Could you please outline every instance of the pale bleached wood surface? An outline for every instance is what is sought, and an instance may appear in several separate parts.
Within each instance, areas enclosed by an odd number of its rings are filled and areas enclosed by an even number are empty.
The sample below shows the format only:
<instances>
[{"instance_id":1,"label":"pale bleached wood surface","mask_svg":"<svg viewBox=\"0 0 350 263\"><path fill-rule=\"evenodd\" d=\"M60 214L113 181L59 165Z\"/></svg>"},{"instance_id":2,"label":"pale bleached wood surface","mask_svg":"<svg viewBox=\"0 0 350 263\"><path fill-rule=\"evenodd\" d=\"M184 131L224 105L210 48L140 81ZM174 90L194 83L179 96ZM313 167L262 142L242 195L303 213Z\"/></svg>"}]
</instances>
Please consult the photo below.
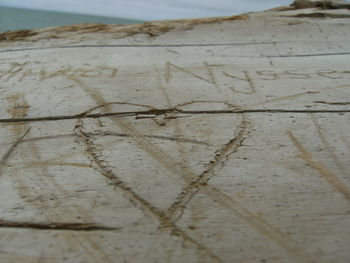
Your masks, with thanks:
<instances>
[{"instance_id":1,"label":"pale bleached wood surface","mask_svg":"<svg viewBox=\"0 0 350 263\"><path fill-rule=\"evenodd\" d=\"M350 44L349 10L300 9L254 13L228 18L159 22L137 26L84 25L4 34L0 38L0 197L0 262L318 262L350 262Z\"/></svg>"}]
</instances>

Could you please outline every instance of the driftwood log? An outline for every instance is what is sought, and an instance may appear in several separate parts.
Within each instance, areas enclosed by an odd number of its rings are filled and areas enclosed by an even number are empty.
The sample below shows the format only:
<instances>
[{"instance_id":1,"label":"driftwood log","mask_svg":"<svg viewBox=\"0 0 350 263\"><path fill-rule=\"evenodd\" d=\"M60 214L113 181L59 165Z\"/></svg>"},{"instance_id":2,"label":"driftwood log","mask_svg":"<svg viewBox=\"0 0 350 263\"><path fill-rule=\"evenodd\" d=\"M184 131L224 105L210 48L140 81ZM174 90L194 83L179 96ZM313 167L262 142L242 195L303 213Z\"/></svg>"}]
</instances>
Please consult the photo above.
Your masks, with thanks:
<instances>
[{"instance_id":1,"label":"driftwood log","mask_svg":"<svg viewBox=\"0 0 350 263\"><path fill-rule=\"evenodd\" d=\"M0 37L0 197L0 262L105 262L109 263L140 262L350 262L350 14L348 9L328 9L321 6L306 9L294 6L230 17L206 19L165 21L129 26L91 24L2 33Z\"/></svg>"}]
</instances>

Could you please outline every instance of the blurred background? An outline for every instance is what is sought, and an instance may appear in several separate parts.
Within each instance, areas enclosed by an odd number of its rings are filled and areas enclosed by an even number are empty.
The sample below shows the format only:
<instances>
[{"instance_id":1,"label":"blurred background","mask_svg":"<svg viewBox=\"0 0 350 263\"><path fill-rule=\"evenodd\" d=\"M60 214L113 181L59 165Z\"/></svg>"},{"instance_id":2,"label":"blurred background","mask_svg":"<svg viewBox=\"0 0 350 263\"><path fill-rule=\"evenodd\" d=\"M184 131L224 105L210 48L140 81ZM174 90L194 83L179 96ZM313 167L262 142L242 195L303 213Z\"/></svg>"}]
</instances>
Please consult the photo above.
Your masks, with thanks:
<instances>
[{"instance_id":1,"label":"blurred background","mask_svg":"<svg viewBox=\"0 0 350 263\"><path fill-rule=\"evenodd\" d=\"M29 29L80 23L132 24L155 20L207 17L233 15L251 11L262 10L284 5L290 4L292 0L217 0L209 0L0 0L0 33L9 30Z\"/></svg>"}]
</instances>

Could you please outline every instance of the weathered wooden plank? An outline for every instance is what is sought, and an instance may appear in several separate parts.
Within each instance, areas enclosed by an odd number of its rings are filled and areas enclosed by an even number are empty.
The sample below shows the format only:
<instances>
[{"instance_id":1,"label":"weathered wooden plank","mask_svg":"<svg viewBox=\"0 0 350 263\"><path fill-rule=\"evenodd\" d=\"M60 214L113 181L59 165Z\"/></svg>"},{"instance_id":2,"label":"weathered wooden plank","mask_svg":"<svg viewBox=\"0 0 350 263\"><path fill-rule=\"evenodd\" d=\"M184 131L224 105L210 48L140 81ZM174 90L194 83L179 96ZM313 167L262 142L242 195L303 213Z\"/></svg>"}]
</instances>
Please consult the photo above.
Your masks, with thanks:
<instances>
[{"instance_id":1,"label":"weathered wooden plank","mask_svg":"<svg viewBox=\"0 0 350 263\"><path fill-rule=\"evenodd\" d=\"M1 35L0 50L0 195L3 201L0 206L0 262L273 262L349 262L350 238L350 177L348 165L350 158L350 117L349 10L298 9L294 10L253 13L236 17L181 21L167 21L126 27L97 25L56 28Z\"/></svg>"}]
</instances>

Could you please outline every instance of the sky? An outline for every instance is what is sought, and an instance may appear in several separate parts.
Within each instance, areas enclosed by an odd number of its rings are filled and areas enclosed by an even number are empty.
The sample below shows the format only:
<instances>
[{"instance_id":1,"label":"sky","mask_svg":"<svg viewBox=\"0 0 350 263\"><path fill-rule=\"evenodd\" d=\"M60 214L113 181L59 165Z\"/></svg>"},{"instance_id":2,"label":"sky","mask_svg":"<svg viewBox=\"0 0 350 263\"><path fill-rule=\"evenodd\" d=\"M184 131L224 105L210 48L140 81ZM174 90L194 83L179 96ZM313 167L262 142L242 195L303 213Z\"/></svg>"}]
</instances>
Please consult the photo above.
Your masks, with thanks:
<instances>
[{"instance_id":1,"label":"sky","mask_svg":"<svg viewBox=\"0 0 350 263\"><path fill-rule=\"evenodd\" d=\"M154 20L205 17L232 15L246 12L263 10L292 3L292 0L202 0L0 0L0 6L35 9L51 11L60 11L73 13L125 18L143 20L147 21Z\"/></svg>"}]
</instances>

